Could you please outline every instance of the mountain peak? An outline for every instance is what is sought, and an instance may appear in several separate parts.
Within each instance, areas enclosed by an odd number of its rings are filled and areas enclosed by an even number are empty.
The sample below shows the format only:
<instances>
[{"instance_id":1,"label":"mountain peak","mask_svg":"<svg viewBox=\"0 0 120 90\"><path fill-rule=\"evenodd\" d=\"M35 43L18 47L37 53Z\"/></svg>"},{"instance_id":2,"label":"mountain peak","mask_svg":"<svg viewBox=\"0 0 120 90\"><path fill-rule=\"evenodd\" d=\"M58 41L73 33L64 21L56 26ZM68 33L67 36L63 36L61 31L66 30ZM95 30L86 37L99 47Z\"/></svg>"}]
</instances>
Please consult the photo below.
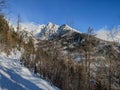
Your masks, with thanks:
<instances>
[{"instance_id":1,"label":"mountain peak","mask_svg":"<svg viewBox=\"0 0 120 90\"><path fill-rule=\"evenodd\" d=\"M62 29L68 29L66 30L71 29L73 29L71 27L66 24L64 24L59 27Z\"/></svg>"},{"instance_id":2,"label":"mountain peak","mask_svg":"<svg viewBox=\"0 0 120 90\"><path fill-rule=\"evenodd\" d=\"M69 26L66 24L62 24L64 25L60 25L63 26Z\"/></svg>"},{"instance_id":3,"label":"mountain peak","mask_svg":"<svg viewBox=\"0 0 120 90\"><path fill-rule=\"evenodd\" d=\"M59 36L64 34L70 31L71 33L75 32L79 32L78 31L70 27L69 25L65 24L64 24L60 26L56 24L54 24L51 22L50 22L46 25L34 25L33 23L31 24L27 24L23 25L25 24L21 25L23 26L23 30L30 32L34 35L32 36L35 36L35 38L38 38L42 40L49 39L50 39L54 36Z\"/></svg>"},{"instance_id":4,"label":"mountain peak","mask_svg":"<svg viewBox=\"0 0 120 90\"><path fill-rule=\"evenodd\" d=\"M55 25L51 22L50 22L46 25L48 26L52 26Z\"/></svg>"}]
</instances>

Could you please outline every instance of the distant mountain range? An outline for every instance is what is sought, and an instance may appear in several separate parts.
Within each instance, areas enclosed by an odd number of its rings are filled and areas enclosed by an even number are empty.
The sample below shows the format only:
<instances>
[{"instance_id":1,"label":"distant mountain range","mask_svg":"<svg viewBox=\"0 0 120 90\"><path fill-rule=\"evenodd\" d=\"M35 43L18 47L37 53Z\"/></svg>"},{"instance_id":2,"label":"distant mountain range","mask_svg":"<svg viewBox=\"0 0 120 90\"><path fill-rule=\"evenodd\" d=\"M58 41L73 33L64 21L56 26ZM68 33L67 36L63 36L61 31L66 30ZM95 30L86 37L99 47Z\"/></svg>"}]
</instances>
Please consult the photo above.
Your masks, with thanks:
<instances>
[{"instance_id":1,"label":"distant mountain range","mask_svg":"<svg viewBox=\"0 0 120 90\"><path fill-rule=\"evenodd\" d=\"M28 24L21 24L21 28L22 27L20 31L21 32L26 32L30 33L36 38L41 40L45 40L52 39L56 37L58 37L68 32L70 33L75 32L81 33L81 32L76 30L72 28L66 24L61 25L61 26L54 24L50 22L46 25L44 24L40 25L36 25L32 23Z\"/></svg>"},{"instance_id":2,"label":"distant mountain range","mask_svg":"<svg viewBox=\"0 0 120 90\"><path fill-rule=\"evenodd\" d=\"M33 23L22 23L21 26L22 27L21 30L23 32L29 33L28 37L29 35L30 37L30 33L32 37L32 35L37 39L44 40L53 39L53 38L61 36L68 32L69 32L69 34L73 32L83 33L71 27L66 24L60 25L62 26L55 24L54 24L50 22L46 25L45 24L39 25L37 25ZM113 41L113 40L118 42L120 39L120 26L119 26L115 28L113 28L110 30L104 29L104 28L99 30L95 33L97 38L99 38L103 40L109 41Z\"/></svg>"}]
</instances>

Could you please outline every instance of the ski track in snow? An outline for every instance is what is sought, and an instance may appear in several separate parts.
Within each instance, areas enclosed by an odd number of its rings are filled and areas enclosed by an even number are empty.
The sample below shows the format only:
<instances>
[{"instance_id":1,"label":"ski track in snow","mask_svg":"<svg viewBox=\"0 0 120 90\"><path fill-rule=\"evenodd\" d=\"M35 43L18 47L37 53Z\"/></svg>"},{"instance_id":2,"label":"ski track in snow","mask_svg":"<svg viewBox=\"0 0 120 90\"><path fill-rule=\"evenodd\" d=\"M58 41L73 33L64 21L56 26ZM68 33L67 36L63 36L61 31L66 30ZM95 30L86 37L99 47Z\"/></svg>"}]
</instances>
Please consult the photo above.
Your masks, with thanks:
<instances>
[{"instance_id":1,"label":"ski track in snow","mask_svg":"<svg viewBox=\"0 0 120 90\"><path fill-rule=\"evenodd\" d=\"M9 58L4 55L0 55L0 90L60 90L54 86L51 86L50 83L49 83L46 81L42 79L37 77L32 73L25 67L21 65L20 64L19 60L11 58Z\"/></svg>"}]
</instances>

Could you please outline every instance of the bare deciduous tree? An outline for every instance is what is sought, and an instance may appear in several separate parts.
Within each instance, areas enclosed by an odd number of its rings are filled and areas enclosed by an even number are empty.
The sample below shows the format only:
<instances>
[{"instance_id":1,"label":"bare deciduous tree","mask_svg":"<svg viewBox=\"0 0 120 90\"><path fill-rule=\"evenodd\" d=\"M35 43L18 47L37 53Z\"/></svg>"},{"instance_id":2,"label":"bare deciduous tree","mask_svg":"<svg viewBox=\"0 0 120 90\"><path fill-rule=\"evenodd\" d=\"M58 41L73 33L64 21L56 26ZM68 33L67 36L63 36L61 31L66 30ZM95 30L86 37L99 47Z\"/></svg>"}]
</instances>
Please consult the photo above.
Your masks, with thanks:
<instances>
[{"instance_id":1,"label":"bare deciduous tree","mask_svg":"<svg viewBox=\"0 0 120 90\"><path fill-rule=\"evenodd\" d=\"M17 31L19 32L21 28L20 22L21 24L21 17L19 13L17 23Z\"/></svg>"}]
</instances>

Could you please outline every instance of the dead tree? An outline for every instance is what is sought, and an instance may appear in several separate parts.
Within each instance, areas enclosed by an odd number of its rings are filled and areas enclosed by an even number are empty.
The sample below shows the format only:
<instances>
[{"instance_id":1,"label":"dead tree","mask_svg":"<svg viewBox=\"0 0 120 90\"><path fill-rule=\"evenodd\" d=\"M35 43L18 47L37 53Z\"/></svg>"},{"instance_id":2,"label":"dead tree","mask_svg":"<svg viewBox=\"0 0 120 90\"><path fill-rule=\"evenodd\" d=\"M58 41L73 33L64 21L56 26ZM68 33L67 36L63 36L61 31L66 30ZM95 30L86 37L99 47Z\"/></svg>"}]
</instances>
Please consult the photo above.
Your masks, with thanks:
<instances>
[{"instance_id":1,"label":"dead tree","mask_svg":"<svg viewBox=\"0 0 120 90\"><path fill-rule=\"evenodd\" d=\"M20 26L21 21L21 17L22 16L18 15L17 26L17 31L18 33L21 29L21 24Z\"/></svg>"}]
</instances>

